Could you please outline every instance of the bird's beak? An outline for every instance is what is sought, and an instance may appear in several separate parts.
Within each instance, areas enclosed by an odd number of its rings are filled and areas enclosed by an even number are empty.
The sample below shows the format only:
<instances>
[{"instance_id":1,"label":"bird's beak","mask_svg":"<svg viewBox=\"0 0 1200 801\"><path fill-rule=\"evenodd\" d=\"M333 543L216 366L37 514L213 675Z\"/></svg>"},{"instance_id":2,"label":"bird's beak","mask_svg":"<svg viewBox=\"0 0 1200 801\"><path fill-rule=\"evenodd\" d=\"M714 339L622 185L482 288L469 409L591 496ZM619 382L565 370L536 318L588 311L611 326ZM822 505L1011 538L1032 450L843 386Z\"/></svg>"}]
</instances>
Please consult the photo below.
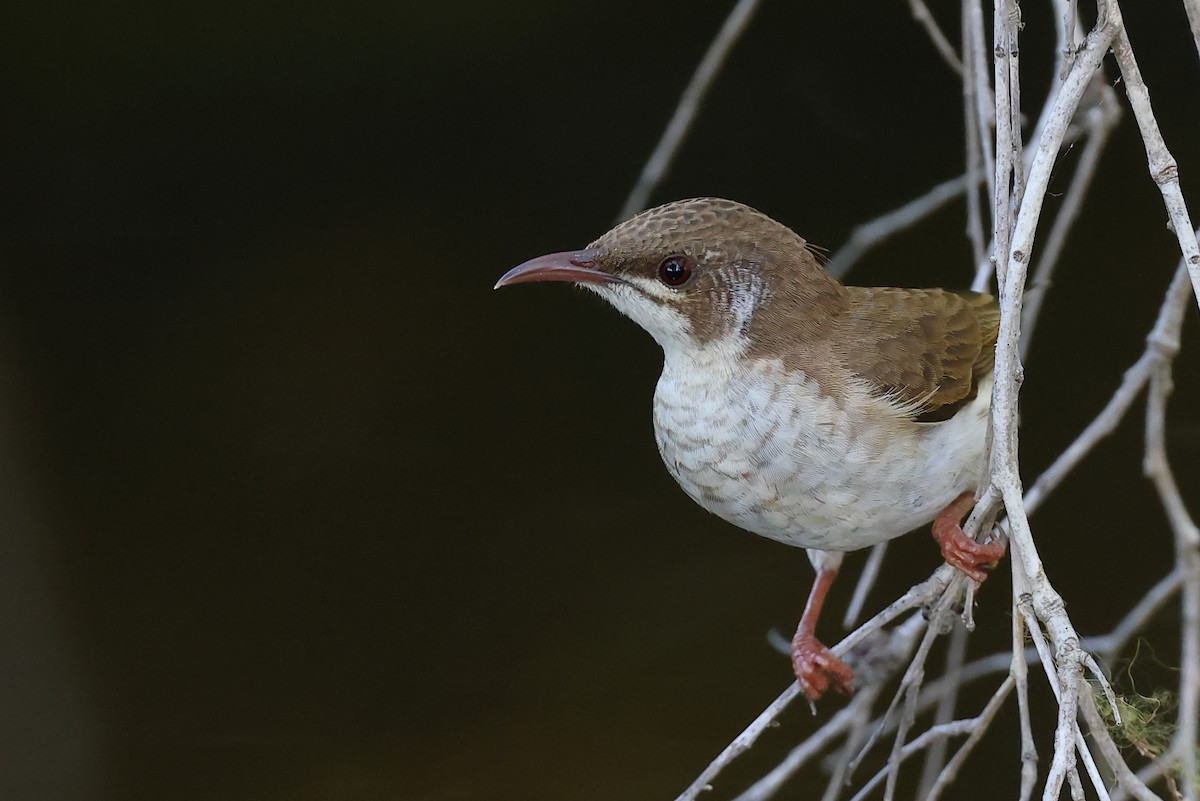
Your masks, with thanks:
<instances>
[{"instance_id":1,"label":"bird's beak","mask_svg":"<svg viewBox=\"0 0 1200 801\"><path fill-rule=\"evenodd\" d=\"M549 254L532 259L521 264L504 274L496 284L494 288L521 283L549 281L565 281L574 283L599 285L613 283L625 283L621 278L597 269L596 265L598 254L595 250L587 249L579 251L571 251Z\"/></svg>"}]
</instances>

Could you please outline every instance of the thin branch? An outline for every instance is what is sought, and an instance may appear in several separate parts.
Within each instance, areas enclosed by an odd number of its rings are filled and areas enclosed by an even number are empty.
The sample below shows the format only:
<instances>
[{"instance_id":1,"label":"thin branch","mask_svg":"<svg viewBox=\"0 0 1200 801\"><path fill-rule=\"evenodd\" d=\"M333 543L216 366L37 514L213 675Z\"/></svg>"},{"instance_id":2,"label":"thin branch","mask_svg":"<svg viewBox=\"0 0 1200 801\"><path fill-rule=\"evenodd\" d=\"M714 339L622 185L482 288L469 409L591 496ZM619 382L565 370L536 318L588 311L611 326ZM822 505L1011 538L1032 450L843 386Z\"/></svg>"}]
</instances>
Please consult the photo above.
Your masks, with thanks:
<instances>
[{"instance_id":1,"label":"thin branch","mask_svg":"<svg viewBox=\"0 0 1200 801\"><path fill-rule=\"evenodd\" d=\"M1135 364L1126 371L1121 384L1098 415L1037 479L1026 495L1026 507L1032 512L1100 442L1114 431L1148 382L1154 358L1150 353L1144 353Z\"/></svg>"},{"instance_id":2,"label":"thin branch","mask_svg":"<svg viewBox=\"0 0 1200 801\"><path fill-rule=\"evenodd\" d=\"M1148 90L1139 69L1121 17L1119 5L1115 0L1107 0L1108 15L1117 33L1111 48L1121 71L1128 98L1144 142L1150 174L1161 192L1171 225L1178 239L1182 254L1188 270L1197 302L1200 306L1200 247L1180 187L1177 163L1166 146L1152 109Z\"/></svg>"},{"instance_id":3,"label":"thin branch","mask_svg":"<svg viewBox=\"0 0 1200 801\"><path fill-rule=\"evenodd\" d=\"M1085 764L1085 769L1100 801L1111 801L1108 788L1101 774L1094 758L1082 734L1077 734L1077 746L1081 761ZM1083 790L1080 786L1077 791L1077 798L1083 799Z\"/></svg>"},{"instance_id":4,"label":"thin branch","mask_svg":"<svg viewBox=\"0 0 1200 801\"><path fill-rule=\"evenodd\" d=\"M1156 488L1175 538L1177 567L1183 587L1182 612L1182 646L1177 724L1172 750L1178 755L1183 796L1194 798L1197 791L1197 745L1200 714L1200 530L1187 511L1168 458L1166 443L1166 408L1171 389L1172 360L1178 349L1182 317L1181 313L1169 319L1163 330L1151 339L1150 346L1161 355L1151 376L1147 407L1144 471ZM1179 287L1185 266L1181 264L1173 286Z\"/></svg>"},{"instance_id":5,"label":"thin branch","mask_svg":"<svg viewBox=\"0 0 1200 801\"><path fill-rule=\"evenodd\" d=\"M843 619L843 627L849 629L858 619L865 604L866 599L880 572L886 554L888 542L884 541L872 547L870 553L859 578Z\"/></svg>"},{"instance_id":6,"label":"thin branch","mask_svg":"<svg viewBox=\"0 0 1200 801\"><path fill-rule=\"evenodd\" d=\"M1075 769L1075 703L1078 697L1079 665L1064 664L1072 657L1071 653L1052 653L1050 644L1042 630L1040 616L1035 609L1033 586L1025 567L1020 560L1013 560L1013 574L1014 594L1017 599L1016 610L1022 617L1033 641L1045 674L1058 705L1058 719L1055 729L1055 746L1045 785L1043 800L1048 801L1058 798L1062 785ZM1071 705L1068 716L1066 707Z\"/></svg>"},{"instance_id":7,"label":"thin branch","mask_svg":"<svg viewBox=\"0 0 1200 801\"><path fill-rule=\"evenodd\" d=\"M869 710L882 690L885 682L880 681L859 691L854 700L816 733L798 746L774 769L737 797L737 801L760 801L771 796L810 759L821 751L828 742L846 732L862 714L859 705L864 705ZM925 623L920 615L915 615L893 630L882 649L890 658L889 663L897 667L907 659L919 634L926 629ZM819 747L814 744L814 740L820 740Z\"/></svg>"},{"instance_id":8,"label":"thin branch","mask_svg":"<svg viewBox=\"0 0 1200 801\"><path fill-rule=\"evenodd\" d=\"M830 777L821 801L836 801L847 782L853 757L867 737L871 727L874 702L883 688L883 682L878 682L870 686L875 695L869 703L864 703L858 707L844 742L839 752L838 757L830 772Z\"/></svg>"},{"instance_id":9,"label":"thin branch","mask_svg":"<svg viewBox=\"0 0 1200 801\"><path fill-rule=\"evenodd\" d=\"M850 650L908 611L917 608L929 606L942 596L953 579L960 575L953 567L943 564L927 579L913 586L902 596L846 637L830 650L837 656L842 657Z\"/></svg>"},{"instance_id":10,"label":"thin branch","mask_svg":"<svg viewBox=\"0 0 1200 801\"><path fill-rule=\"evenodd\" d=\"M1108 633L1084 639L1082 646L1111 660L1128 642L1170 599L1180 586L1179 571L1174 571L1156 584ZM916 708L916 714L922 714L936 705L941 697L955 684L961 686L981 678L1003 672L1025 662L1032 650L1018 649L1019 661L1010 653L999 653L977 659L964 665L956 677L943 676L923 686ZM768 714L778 714L794 697L795 684L769 708L734 743L746 746L729 756L733 743L721 756L728 756L716 771L704 773L679 799L694 799L711 786L709 782L734 758L748 748L760 733L771 725L771 720L764 720ZM792 767L793 772L844 734L858 728L859 715L850 720L836 716L808 738L802 746L815 738L815 752L802 751L796 755L805 757ZM1030 750L1028 755L1023 753L1023 773L1031 769L1036 776L1036 750ZM840 763L846 764L845 754L859 751L859 739L848 736ZM876 729L876 737L894 730L881 717L868 725ZM920 626L921 616L915 616L906 621L905 626ZM1023 632L1022 616L1017 614L1014 618L1014 627L1020 625ZM882 683L871 685L876 693L882 691ZM748 738L751 729L756 729L761 722L761 728ZM1021 679L1014 677L1020 689Z\"/></svg>"},{"instance_id":11,"label":"thin branch","mask_svg":"<svg viewBox=\"0 0 1200 801\"><path fill-rule=\"evenodd\" d=\"M1031 656L1037 656L1037 648L1023 647L1025 629L1023 615L1013 615L1014 625L1014 646L1012 652L1002 652L979 658L965 664L955 677L943 676L924 685L917 707L917 713L922 714L933 708L955 683L964 686L978 679L1008 671L1020 670ZM1180 587L1180 574L1176 569L1157 583L1108 633L1084 638L1081 646L1107 660L1112 660L1128 643L1171 599ZM883 726L882 716L874 725ZM1021 681L1019 677L1016 689L1020 689ZM891 729L884 729L885 734Z\"/></svg>"},{"instance_id":12,"label":"thin branch","mask_svg":"<svg viewBox=\"0 0 1200 801\"><path fill-rule=\"evenodd\" d=\"M1102 21L1088 36L1053 102L1031 163L1026 192L1013 226L1011 248L997 253L1001 319L996 349L996 365L992 407L993 433L990 483L1000 494L1008 514L1015 593L1028 600L1027 624L1037 643L1043 625L1054 644L1055 658L1041 657L1059 698L1059 717L1055 733L1055 746L1043 798L1056 799L1062 784L1075 770L1075 719L1081 669L1079 639L1066 612L1063 600L1047 579L1030 530L1024 506L1018 462L1017 399L1022 373L1017 346L1020 335L1020 314L1028 260L1051 171L1068 126L1086 88L1115 35L1115 29ZM970 519L989 519L996 509L977 506ZM1002 226L997 226L997 240L1003 235ZM998 205L1008 202L997 195ZM994 210L999 219L1003 208Z\"/></svg>"},{"instance_id":13,"label":"thin branch","mask_svg":"<svg viewBox=\"0 0 1200 801\"><path fill-rule=\"evenodd\" d=\"M1083 431L1038 478L1025 496L1025 504L1028 511L1034 511L1044 500L1098 443L1114 431L1148 382L1163 353L1157 344L1161 339L1176 350L1183 312L1191 293L1188 286L1186 268L1181 263L1167 291L1154 325L1148 337L1147 348L1135 363L1125 372L1122 382L1103 409Z\"/></svg>"},{"instance_id":14,"label":"thin branch","mask_svg":"<svg viewBox=\"0 0 1200 801\"><path fill-rule=\"evenodd\" d=\"M884 733L884 725L890 720L902 700L909 701L910 695L913 700L905 705L905 713L896 724L896 744L902 741L915 713L915 700L923 680L924 664L935 638L942 632L938 630L958 595L966 578L957 573L927 615L930 623L902 678L899 686L882 718L880 727L872 734L851 763L853 771ZM889 786L894 784L890 779Z\"/></svg>"},{"instance_id":15,"label":"thin branch","mask_svg":"<svg viewBox=\"0 0 1200 801\"><path fill-rule=\"evenodd\" d=\"M939 776L925 801L935 801L956 777L971 752L989 728L1001 704L1016 683L1010 675L999 687L977 719L968 739L959 749Z\"/></svg>"},{"instance_id":16,"label":"thin branch","mask_svg":"<svg viewBox=\"0 0 1200 801\"><path fill-rule=\"evenodd\" d=\"M772 796L784 783L810 760L821 753L828 744L850 730L859 712L859 707L872 705L880 688L875 687L861 693L818 730L790 752L783 762L737 797L736 801L762 801Z\"/></svg>"},{"instance_id":17,"label":"thin branch","mask_svg":"<svg viewBox=\"0 0 1200 801\"><path fill-rule=\"evenodd\" d=\"M933 717L933 726L946 724L953 720L958 701L958 692L962 685L960 675L964 664L969 631L966 625L957 625L952 631L946 653L945 666L942 675L948 679L948 690L941 694ZM943 739L931 745L926 755L916 795L916 799L927 799L938 776L945 766L946 743Z\"/></svg>"},{"instance_id":18,"label":"thin branch","mask_svg":"<svg viewBox=\"0 0 1200 801\"><path fill-rule=\"evenodd\" d=\"M1020 355L1023 360L1027 358L1044 299L1051 286L1053 272L1058 263L1069 232L1077 220L1097 169L1100 157L1120 119L1120 107L1115 101L1115 92L1106 84L1101 84L1100 91L1105 100L1087 111L1085 115L1086 142L1062 204L1056 215L1040 256L1032 272L1033 279L1026 293Z\"/></svg>"},{"instance_id":19,"label":"thin branch","mask_svg":"<svg viewBox=\"0 0 1200 801\"><path fill-rule=\"evenodd\" d=\"M702 59L682 95L673 115L624 204L617 219L624 220L646 207L650 195L667 173L694 121L705 97L730 52L746 28L762 0L738 0Z\"/></svg>"},{"instance_id":20,"label":"thin branch","mask_svg":"<svg viewBox=\"0 0 1200 801\"><path fill-rule=\"evenodd\" d=\"M1183 4L1189 21L1189 25L1197 51L1200 56L1200 0L1183 0Z\"/></svg>"},{"instance_id":21,"label":"thin branch","mask_svg":"<svg viewBox=\"0 0 1200 801\"><path fill-rule=\"evenodd\" d=\"M991 100L983 55L984 43L981 5L971 0L963 0L962 11L964 72L963 79L967 172L970 188L986 182L988 197L994 196L994 164L989 138L985 133L990 130L986 99ZM981 206L978 194L973 188L968 195L967 235L971 243L976 272L972 288L980 292L987 286L993 266L984 249L985 240Z\"/></svg>"},{"instance_id":22,"label":"thin branch","mask_svg":"<svg viewBox=\"0 0 1200 801\"><path fill-rule=\"evenodd\" d=\"M850 650L878 632L907 611L927 605L940 596L956 573L955 569L947 565L943 565L926 580L912 587L902 596L846 637L830 650L837 656L842 657ZM798 683L793 682L740 734L722 751L677 799L677 801L691 801L707 788L717 775L743 752L749 749L795 699L802 696ZM907 630L902 626L893 630L891 642L901 642L899 631L907 637ZM924 620L916 615L914 626L923 626Z\"/></svg>"},{"instance_id":23,"label":"thin branch","mask_svg":"<svg viewBox=\"0 0 1200 801\"><path fill-rule=\"evenodd\" d=\"M1012 140L1013 183L1012 202L1014 208L1018 208L1022 205L1025 186L1025 174L1023 150L1019 35L1023 25L1019 3L1015 0L1005 0L1007 17L1004 21L1007 32L1006 38L1007 42L1008 88L1010 95L1010 128L1013 133Z\"/></svg>"},{"instance_id":24,"label":"thin branch","mask_svg":"<svg viewBox=\"0 0 1200 801\"><path fill-rule=\"evenodd\" d=\"M1038 756L1036 745L1033 736L1028 694L1028 667L1024 644L1025 634L1024 617L1018 614L1012 616L1012 652L1009 666L1010 674L1014 680L1018 695L1019 722L1021 734L1021 768L1020 801L1029 801L1036 783Z\"/></svg>"},{"instance_id":25,"label":"thin branch","mask_svg":"<svg viewBox=\"0 0 1200 801\"><path fill-rule=\"evenodd\" d=\"M846 243L840 247L826 266L827 271L836 278L842 278L864 254L896 233L907 229L936 212L965 193L970 183L968 176L964 175L938 184L924 194L910 201L902 206L875 219L855 227Z\"/></svg>"},{"instance_id":26,"label":"thin branch","mask_svg":"<svg viewBox=\"0 0 1200 801\"><path fill-rule=\"evenodd\" d=\"M1149 763L1141 768L1134 776L1136 782L1148 787L1168 775L1169 767L1167 763L1170 755L1166 755ZM1128 790L1118 781L1112 792L1112 801L1124 801L1135 793ZM1182 801L1176 796L1174 801Z\"/></svg>"},{"instance_id":27,"label":"thin branch","mask_svg":"<svg viewBox=\"0 0 1200 801\"><path fill-rule=\"evenodd\" d=\"M678 797L675 801L694 801L701 793L711 789L711 783L719 773L745 751L749 749L796 697L802 697L798 683L794 682L765 709L742 733L738 735ZM812 747L818 752L825 746L826 742L843 732L843 728L831 728L833 720L805 741L813 741Z\"/></svg>"},{"instance_id":28,"label":"thin branch","mask_svg":"<svg viewBox=\"0 0 1200 801\"><path fill-rule=\"evenodd\" d=\"M924 27L935 48L949 67L958 75L963 76L963 64L952 46L944 34L923 0L909 0L909 5L913 18Z\"/></svg>"},{"instance_id":29,"label":"thin branch","mask_svg":"<svg viewBox=\"0 0 1200 801\"><path fill-rule=\"evenodd\" d=\"M1087 638L1084 642L1085 648L1107 659L1112 659L1123 649L1138 631L1171 600L1182 584L1181 572L1176 568L1152 587L1114 628L1108 634Z\"/></svg>"},{"instance_id":30,"label":"thin branch","mask_svg":"<svg viewBox=\"0 0 1200 801\"><path fill-rule=\"evenodd\" d=\"M978 722L978 718L946 722L933 726L902 748L897 757L900 762L917 753L935 746L944 746L947 739L968 734L974 729ZM888 774L888 767L880 770L852 797L851 801L860 801L869 795Z\"/></svg>"},{"instance_id":31,"label":"thin branch","mask_svg":"<svg viewBox=\"0 0 1200 801\"><path fill-rule=\"evenodd\" d=\"M920 632L925 633L886 712L870 723L870 714L883 690L882 679L865 684L856 698L741 798L767 798L803 765L841 742L825 801L836 800L845 774L888 732L895 732L887 764L859 792L860 797L886 782L885 800L894 796L900 764L916 752L929 750L929 764L922 782L934 798L949 784L989 724L974 725L970 737L943 768L936 752L963 727L943 705L931 727L905 743L914 720L970 681L1005 670L1009 673L992 701L1016 688L1022 735L1021 799L1029 801L1037 781L1037 761L1028 691L1028 658L1036 652L1058 705L1053 754L1044 788L1044 799L1056 798L1065 784L1077 799L1085 794L1080 765L1101 801L1108 798L1105 769L1118 778L1118 796L1128 792L1146 801L1155 796L1129 768L1099 717L1085 673L1094 674L1113 707L1116 702L1095 658L1084 647L1110 660L1182 586L1185 626L1198 632L1184 641L1183 682L1200 689L1200 684L1200 585L1200 535L1187 513L1165 456L1165 409L1180 324L1199 262L1191 256L1200 248L1191 236L1180 236L1185 262L1167 294L1143 354L1128 371L1106 407L1025 494L1019 476L1016 408L1022 373L1019 348L1028 264L1051 171L1066 139L1087 132L1088 142L1038 266L1038 283L1045 283L1078 212L1115 114L1111 97L1081 116L1080 101L1087 91L1111 95L1111 89L1096 77L1108 47L1128 49L1117 55L1135 108L1144 101L1140 123L1150 163L1177 232L1186 215L1170 155L1162 144L1114 0L1102 0L1100 20L1078 47L1073 46L1078 19L1074 1L1051 0L1059 19L1059 62L1065 78L1040 113L1032 149L1021 153L1018 51L1019 10L1012 0L995 0L997 94L992 98L983 69L983 26L978 7L964 1L963 75L968 121L980 140L968 146L968 174L856 232L833 266L840 276L868 247L928 214L981 182L981 162L988 162L1002 321L997 345L989 478L966 528L976 534L1004 507L1011 544L1014 602L1012 651L963 664L952 642L944 675L925 683L925 661L953 599L962 598L965 581L946 565L833 647L838 656L860 646L895 657L899 641L910 654ZM1116 425L1148 386L1146 468L1159 493L1175 534L1179 561L1176 570L1153 587L1107 635L1081 640L1044 570L1026 518ZM794 683L679 798L694 799L720 770L749 746L799 692ZM1195 751L1196 690L1181 694L1181 728L1170 752L1172 760ZM882 630L912 609L933 606L928 629L921 615L912 615L883 638ZM986 131L994 119L997 131L995 165ZM977 260L976 283L986 282L992 267ZM1040 303L1036 286L1029 300L1030 326ZM1162 755L1147 775L1161 775L1167 757ZM869 724L877 728L860 751L861 734ZM864 597L874 578L862 579L855 595ZM986 113L984 97L997 105L995 118ZM883 559L881 550L871 555L870 567ZM909 0L916 15L924 0ZM1084 738L1081 715L1093 739ZM1025 648L1026 632L1034 649Z\"/></svg>"}]
</instances>

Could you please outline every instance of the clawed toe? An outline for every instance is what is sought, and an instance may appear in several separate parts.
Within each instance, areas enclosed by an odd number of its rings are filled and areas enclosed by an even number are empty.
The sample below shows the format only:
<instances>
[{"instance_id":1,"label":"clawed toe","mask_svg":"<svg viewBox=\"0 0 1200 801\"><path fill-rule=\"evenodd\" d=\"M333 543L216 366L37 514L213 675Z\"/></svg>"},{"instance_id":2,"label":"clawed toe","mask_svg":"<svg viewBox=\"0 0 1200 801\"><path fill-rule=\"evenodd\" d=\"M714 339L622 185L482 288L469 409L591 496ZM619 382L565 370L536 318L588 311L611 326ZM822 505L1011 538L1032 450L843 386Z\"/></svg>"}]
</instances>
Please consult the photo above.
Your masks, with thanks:
<instances>
[{"instance_id":1,"label":"clawed toe","mask_svg":"<svg viewBox=\"0 0 1200 801\"><path fill-rule=\"evenodd\" d=\"M811 701L817 701L827 690L832 689L842 695L850 695L853 691L853 671L846 663L836 657L822 644L812 636L799 636L793 640L791 652L794 671L801 690Z\"/></svg>"},{"instance_id":2,"label":"clawed toe","mask_svg":"<svg viewBox=\"0 0 1200 801\"><path fill-rule=\"evenodd\" d=\"M946 562L977 582L983 582L1006 552L1006 544L1002 542L980 543L967 537L958 528L957 537L942 544L942 553Z\"/></svg>"},{"instance_id":3,"label":"clawed toe","mask_svg":"<svg viewBox=\"0 0 1200 801\"><path fill-rule=\"evenodd\" d=\"M1002 539L987 543L980 543L966 536L960 526L961 517L970 506L970 495L964 494L942 512L934 522L932 528L933 537L939 544L944 560L977 583L982 583L1007 550L1007 542Z\"/></svg>"}]
</instances>

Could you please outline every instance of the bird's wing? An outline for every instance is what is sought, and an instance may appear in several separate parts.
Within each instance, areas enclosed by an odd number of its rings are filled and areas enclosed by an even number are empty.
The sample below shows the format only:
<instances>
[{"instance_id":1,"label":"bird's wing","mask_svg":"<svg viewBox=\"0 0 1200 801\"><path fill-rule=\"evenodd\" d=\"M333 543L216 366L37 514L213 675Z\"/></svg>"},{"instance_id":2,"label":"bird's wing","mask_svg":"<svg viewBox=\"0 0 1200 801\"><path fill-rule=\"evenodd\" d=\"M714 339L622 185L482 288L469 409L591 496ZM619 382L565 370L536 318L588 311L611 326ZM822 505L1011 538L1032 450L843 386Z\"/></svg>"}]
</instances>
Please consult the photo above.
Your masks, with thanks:
<instances>
[{"instance_id":1,"label":"bird's wing","mask_svg":"<svg viewBox=\"0 0 1200 801\"><path fill-rule=\"evenodd\" d=\"M916 289L847 287L851 302L839 321L840 360L882 397L892 400L912 419L921 423L946 420L975 397L979 381L991 373L1000 315L995 300L989 295L971 292L957 293L939 289Z\"/></svg>"}]
</instances>

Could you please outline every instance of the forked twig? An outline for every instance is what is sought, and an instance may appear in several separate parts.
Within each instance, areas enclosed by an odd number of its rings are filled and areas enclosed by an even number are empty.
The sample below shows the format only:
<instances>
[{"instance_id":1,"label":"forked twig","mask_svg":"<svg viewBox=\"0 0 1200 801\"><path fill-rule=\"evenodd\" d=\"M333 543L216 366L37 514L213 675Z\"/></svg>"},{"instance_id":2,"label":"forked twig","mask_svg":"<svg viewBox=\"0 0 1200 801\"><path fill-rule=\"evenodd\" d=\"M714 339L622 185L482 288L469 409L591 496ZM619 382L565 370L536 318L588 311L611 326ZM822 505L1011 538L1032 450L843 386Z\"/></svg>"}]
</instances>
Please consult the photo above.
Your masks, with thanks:
<instances>
[{"instance_id":1,"label":"forked twig","mask_svg":"<svg viewBox=\"0 0 1200 801\"><path fill-rule=\"evenodd\" d=\"M1062 79L1040 112L1028 150L1022 146L1018 40L1021 24L1016 0L995 0L993 94L985 67L982 14L978 4L964 0L961 64L921 0L910 0L910 7L944 57L963 76L968 148L967 173L868 225L859 227L829 268L840 276L869 248L966 193L970 234L976 258L976 288L987 286L994 262L986 258L978 187L987 180L1001 317L996 356L989 480L965 528L971 533L986 531L1003 509L1010 539L1014 610L1011 651L966 662L965 633L955 635L942 677L925 682L925 663L952 604L963 597L965 581L945 565L846 637L832 651L841 656L861 645L908 661L888 708L872 721L871 712L883 696L884 683L866 684L854 700L795 748L787 759L739 798L769 799L802 766L840 746L824 801L835 801L844 780L886 734L894 736L883 766L858 789L857 800L883 784L885 801L893 798L901 765L915 753L928 753L920 794L935 800L952 782L1007 698L1015 692L1021 732L1021 800L1027 801L1036 790L1039 764L1034 737L1035 710L1030 707L1028 659L1039 661L1058 705L1053 750L1044 781L1043 799L1057 799L1064 788L1082 799L1086 782L1101 801L1110 798L1106 777L1116 777L1113 797L1157 798L1147 783L1178 770L1182 791L1195 795L1197 720L1200 715L1200 532L1187 512L1166 455L1165 410L1184 311L1200 282L1200 246L1192 233L1173 158L1164 145L1115 0L1099 0L1100 18L1082 41L1077 41L1078 13L1072 0L1051 0L1059 20L1057 60ZM1147 160L1180 243L1183 261L1166 295L1142 356L1133 364L1103 410L1028 490L1024 492L1018 468L1017 400L1022 377L1021 360L1054 265L1059 260L1118 114L1114 92L1102 79L1100 64L1111 47L1146 146ZM1063 601L1046 575L1027 518L1123 419L1143 390L1147 390L1145 470L1157 489L1176 541L1177 568L1152 588L1107 635L1084 640L1076 633ZM1118 717L1120 708L1097 659L1112 660L1132 636L1181 589L1184 619L1180 719L1171 751L1148 766L1141 778L1130 769L1096 709L1089 675ZM1024 292L1050 174L1066 142L1083 132L1087 142L1039 260L1035 286ZM661 178L721 60L740 30L731 16L713 44L692 83L700 87L689 112L681 101L676 134L664 133L658 168L645 170L639 186L652 186ZM800 691L794 683L706 769L679 799L695 799L725 766L751 745ZM979 717L953 721L954 694L966 683L1001 672L1007 673ZM869 574L855 590L854 617L873 581ZM908 739L917 719L937 707L932 724ZM963 733L969 736L947 759L938 752ZM1184 0L1195 30L1200 0ZM867 562L873 575L884 557L881 548ZM734 12L753 13L753 2L742 0ZM931 626L911 611L928 608ZM1094 101L1081 113L1081 101L1090 92ZM995 147L986 134L995 125Z\"/></svg>"}]
</instances>

